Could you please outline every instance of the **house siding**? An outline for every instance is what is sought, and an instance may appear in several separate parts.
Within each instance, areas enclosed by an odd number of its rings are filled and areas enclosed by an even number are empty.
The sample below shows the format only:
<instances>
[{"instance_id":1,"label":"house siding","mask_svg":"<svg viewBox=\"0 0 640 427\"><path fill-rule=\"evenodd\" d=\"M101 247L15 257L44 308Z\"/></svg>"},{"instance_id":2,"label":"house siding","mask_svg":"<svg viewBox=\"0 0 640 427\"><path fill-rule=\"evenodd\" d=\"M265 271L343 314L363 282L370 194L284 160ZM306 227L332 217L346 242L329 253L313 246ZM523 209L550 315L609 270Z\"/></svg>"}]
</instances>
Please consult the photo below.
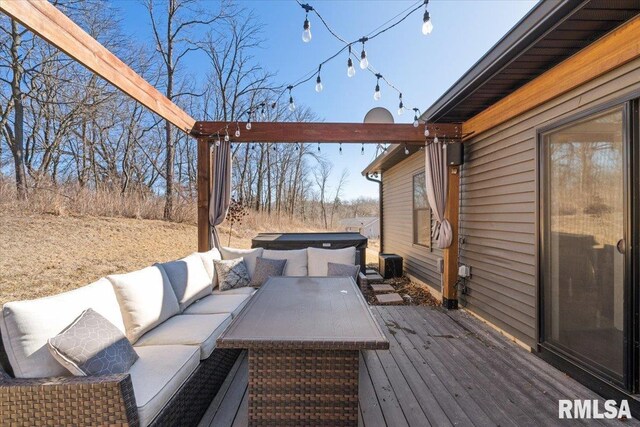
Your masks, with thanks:
<instances>
[{"instance_id":1,"label":"house siding","mask_svg":"<svg viewBox=\"0 0 640 427\"><path fill-rule=\"evenodd\" d=\"M468 294L460 297L462 305L532 347L536 347L537 339L537 173L538 168L536 144L537 130L564 118L598 106L640 90L640 60L635 60L617 69L526 113L465 142L465 162L461 172L460 236L465 238L460 248L460 263L472 266L472 277L467 282Z\"/></svg>"},{"instance_id":2,"label":"house siding","mask_svg":"<svg viewBox=\"0 0 640 427\"><path fill-rule=\"evenodd\" d=\"M383 173L383 214L384 252L397 254L403 257L404 267L405 272L431 287L437 292L441 292L441 274L439 268L439 261L442 257L442 251L435 248L431 249L426 247L413 244L413 176L425 171L425 158L423 152L416 152L404 160Z\"/></svg>"}]
</instances>

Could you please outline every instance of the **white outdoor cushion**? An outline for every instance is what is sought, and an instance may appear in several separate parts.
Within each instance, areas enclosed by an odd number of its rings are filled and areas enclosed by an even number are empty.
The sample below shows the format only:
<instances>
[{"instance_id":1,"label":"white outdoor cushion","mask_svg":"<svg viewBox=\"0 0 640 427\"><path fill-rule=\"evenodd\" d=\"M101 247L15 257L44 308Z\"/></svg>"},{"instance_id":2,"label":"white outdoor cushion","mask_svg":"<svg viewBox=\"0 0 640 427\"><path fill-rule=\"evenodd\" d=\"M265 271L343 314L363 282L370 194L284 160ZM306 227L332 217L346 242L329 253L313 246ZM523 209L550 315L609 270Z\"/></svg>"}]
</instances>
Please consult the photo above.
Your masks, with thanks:
<instances>
[{"instance_id":1,"label":"white outdoor cushion","mask_svg":"<svg viewBox=\"0 0 640 427\"><path fill-rule=\"evenodd\" d=\"M151 345L187 345L200 346L200 360L208 358L216 347L216 340L226 327L231 320L231 313L218 314L189 315L183 314L175 316L165 322L161 325L148 332L137 341L135 348Z\"/></svg>"},{"instance_id":2,"label":"white outdoor cushion","mask_svg":"<svg viewBox=\"0 0 640 427\"><path fill-rule=\"evenodd\" d=\"M140 421L141 427L148 426L151 422L196 369L199 363L199 352L198 347L185 345L167 346L148 346L135 348L139 358L130 369L130 373Z\"/></svg>"},{"instance_id":3,"label":"white outdoor cushion","mask_svg":"<svg viewBox=\"0 0 640 427\"><path fill-rule=\"evenodd\" d=\"M249 275L251 279L255 270L257 261L257 257L261 257L263 253L263 248L248 249L250 250L243 249L239 249L223 247L220 250L223 260L228 260L232 259L243 258L247 268Z\"/></svg>"},{"instance_id":4,"label":"white outdoor cushion","mask_svg":"<svg viewBox=\"0 0 640 427\"><path fill-rule=\"evenodd\" d=\"M222 259L220 252L216 247L207 252L198 252L198 254L201 258L214 289L217 285L217 278L215 272L213 261Z\"/></svg>"},{"instance_id":5,"label":"white outdoor cushion","mask_svg":"<svg viewBox=\"0 0 640 427\"><path fill-rule=\"evenodd\" d=\"M157 264L166 274L176 295L181 312L195 301L211 294L212 290L212 283L199 254L195 253L182 259L161 264Z\"/></svg>"},{"instance_id":6,"label":"white outdoor cushion","mask_svg":"<svg viewBox=\"0 0 640 427\"><path fill-rule=\"evenodd\" d=\"M251 287L243 287L239 288L231 289L223 291L217 289L212 292L213 295L252 295L257 291L255 288Z\"/></svg>"},{"instance_id":7,"label":"white outdoor cushion","mask_svg":"<svg viewBox=\"0 0 640 427\"><path fill-rule=\"evenodd\" d=\"M4 305L0 327L5 350L16 377L23 378L32 378L68 375L68 371L53 358L47 347L47 340L55 336L67 327L87 309L92 308L125 333L125 327L115 294L110 282L103 278L91 284L68 292L44 298L8 303Z\"/></svg>"},{"instance_id":8,"label":"white outdoor cushion","mask_svg":"<svg viewBox=\"0 0 640 427\"><path fill-rule=\"evenodd\" d=\"M287 260L284 272L284 276L308 276L308 258L307 249L293 250L269 250L265 249L262 256L263 258L272 259Z\"/></svg>"},{"instance_id":9,"label":"white outdoor cushion","mask_svg":"<svg viewBox=\"0 0 640 427\"><path fill-rule=\"evenodd\" d=\"M250 299L250 294L234 294L228 295L220 294L218 295L211 295L189 306L184 312L184 314L207 314L230 313L234 318Z\"/></svg>"},{"instance_id":10,"label":"white outdoor cushion","mask_svg":"<svg viewBox=\"0 0 640 427\"><path fill-rule=\"evenodd\" d=\"M341 264L355 264L356 252L355 247L351 247L342 249L329 249L311 248L311 247L307 249L308 253L308 262L309 276L327 276L328 272L328 264L329 262Z\"/></svg>"},{"instance_id":11,"label":"white outdoor cushion","mask_svg":"<svg viewBox=\"0 0 640 427\"><path fill-rule=\"evenodd\" d=\"M129 273L107 276L114 288L121 310L126 330L126 336L133 344L146 332L180 311L177 299L167 275L157 265Z\"/></svg>"}]
</instances>

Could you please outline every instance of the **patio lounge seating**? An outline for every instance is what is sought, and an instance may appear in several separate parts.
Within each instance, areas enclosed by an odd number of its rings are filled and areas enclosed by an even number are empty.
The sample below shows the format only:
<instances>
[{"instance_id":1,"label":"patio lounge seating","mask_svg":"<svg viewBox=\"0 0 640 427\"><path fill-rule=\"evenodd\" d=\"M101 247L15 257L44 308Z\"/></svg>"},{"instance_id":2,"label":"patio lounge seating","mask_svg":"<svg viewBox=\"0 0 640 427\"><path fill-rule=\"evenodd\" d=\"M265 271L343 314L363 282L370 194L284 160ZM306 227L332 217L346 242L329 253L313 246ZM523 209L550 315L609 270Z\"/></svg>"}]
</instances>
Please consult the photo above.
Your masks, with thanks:
<instances>
[{"instance_id":1,"label":"patio lounge seating","mask_svg":"<svg viewBox=\"0 0 640 427\"><path fill-rule=\"evenodd\" d=\"M130 273L110 276L75 290L49 297L5 304L0 321L1 336L0 357L5 369L0 371L0 415L4 422L14 425L43 425L48 423L83 425L125 424L134 425L195 425L205 412L238 357L240 350L216 348L216 340L255 292L253 287L219 291L212 260L221 258L216 249L208 252L193 254L183 259L153 266ZM54 359L47 348L47 340L63 330L88 308L95 310L121 330L133 345L139 358L127 373L101 376L74 377ZM285 275L321 274L327 262L355 263L355 250L319 250L275 251L222 249L224 258L244 256L250 271L256 266L249 258L260 256L289 260Z\"/></svg>"}]
</instances>

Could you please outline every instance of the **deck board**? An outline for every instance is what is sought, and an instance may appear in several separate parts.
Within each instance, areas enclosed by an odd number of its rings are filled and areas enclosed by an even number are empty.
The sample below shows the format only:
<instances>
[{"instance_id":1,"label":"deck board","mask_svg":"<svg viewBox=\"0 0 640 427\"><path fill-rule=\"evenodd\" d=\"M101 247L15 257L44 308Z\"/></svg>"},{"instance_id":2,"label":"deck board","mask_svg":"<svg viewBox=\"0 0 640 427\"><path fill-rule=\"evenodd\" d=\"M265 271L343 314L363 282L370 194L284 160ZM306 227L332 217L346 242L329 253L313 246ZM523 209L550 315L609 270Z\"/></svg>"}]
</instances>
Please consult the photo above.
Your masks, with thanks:
<instances>
[{"instance_id":1,"label":"deck board","mask_svg":"<svg viewBox=\"0 0 640 427\"><path fill-rule=\"evenodd\" d=\"M598 395L508 339L484 323L463 311L448 311L425 307L386 306L370 308L390 342L390 350L362 351L360 359L360 412L359 426L373 427L392 426L487 426L491 425L520 426L558 425L557 411L558 399L598 399ZM201 422L200 427L245 427L248 423L248 395L247 391L248 367L246 353L243 353ZM589 420L588 425L621 425L617 420ZM636 420L626 420L625 425L640 426ZM587 425L585 421L573 420L571 425Z\"/></svg>"}]
</instances>

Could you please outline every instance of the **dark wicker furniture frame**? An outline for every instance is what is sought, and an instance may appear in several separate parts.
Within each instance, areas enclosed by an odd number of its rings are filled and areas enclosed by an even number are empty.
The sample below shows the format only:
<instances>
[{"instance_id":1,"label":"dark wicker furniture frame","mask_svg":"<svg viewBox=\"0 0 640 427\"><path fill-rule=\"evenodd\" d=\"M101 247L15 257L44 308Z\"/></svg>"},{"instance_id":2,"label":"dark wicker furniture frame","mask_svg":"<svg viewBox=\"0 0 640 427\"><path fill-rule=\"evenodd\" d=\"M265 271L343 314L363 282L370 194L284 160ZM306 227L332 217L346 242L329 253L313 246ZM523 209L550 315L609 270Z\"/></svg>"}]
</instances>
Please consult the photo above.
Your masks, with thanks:
<instances>
[{"instance_id":1,"label":"dark wicker furniture frame","mask_svg":"<svg viewBox=\"0 0 640 427\"><path fill-rule=\"evenodd\" d=\"M13 378L3 370L0 370L0 424L16 426L63 426L67 425L84 426L106 425L115 426L139 426L139 419L130 374L88 377L67 377L24 379ZM151 423L154 426L174 425L193 426L197 425L227 376L241 351L233 349L215 349L209 358L203 360L192 374ZM0 343L0 360L6 360L6 355Z\"/></svg>"}]
</instances>

